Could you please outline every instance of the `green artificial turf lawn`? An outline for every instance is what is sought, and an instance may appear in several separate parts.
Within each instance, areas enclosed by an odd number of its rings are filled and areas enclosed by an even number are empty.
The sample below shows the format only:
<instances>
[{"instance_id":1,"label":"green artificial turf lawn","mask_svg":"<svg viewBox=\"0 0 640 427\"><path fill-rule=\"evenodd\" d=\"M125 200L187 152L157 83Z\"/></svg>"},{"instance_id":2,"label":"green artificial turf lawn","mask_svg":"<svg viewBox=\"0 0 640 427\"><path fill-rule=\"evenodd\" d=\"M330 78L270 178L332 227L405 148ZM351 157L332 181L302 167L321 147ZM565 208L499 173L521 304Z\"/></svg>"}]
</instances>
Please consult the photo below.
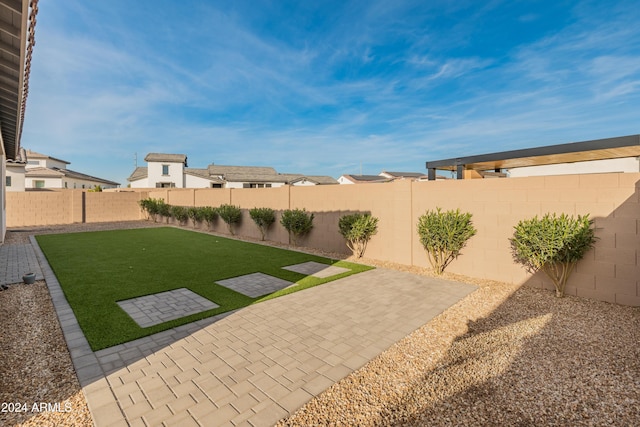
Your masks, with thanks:
<instances>
[{"instance_id":1,"label":"green artificial turf lawn","mask_svg":"<svg viewBox=\"0 0 640 427\"><path fill-rule=\"evenodd\" d=\"M94 351L142 337L217 314L290 293L370 269L370 267L267 246L169 227L48 235L37 236L37 241L45 254L86 337ZM118 301L171 290L184 287L216 303L221 307L142 329L117 305ZM260 272L293 282L299 285L257 298L250 298L213 282L256 272ZM321 279L285 270L280 267L311 261L349 268L351 271L325 279Z\"/></svg>"}]
</instances>

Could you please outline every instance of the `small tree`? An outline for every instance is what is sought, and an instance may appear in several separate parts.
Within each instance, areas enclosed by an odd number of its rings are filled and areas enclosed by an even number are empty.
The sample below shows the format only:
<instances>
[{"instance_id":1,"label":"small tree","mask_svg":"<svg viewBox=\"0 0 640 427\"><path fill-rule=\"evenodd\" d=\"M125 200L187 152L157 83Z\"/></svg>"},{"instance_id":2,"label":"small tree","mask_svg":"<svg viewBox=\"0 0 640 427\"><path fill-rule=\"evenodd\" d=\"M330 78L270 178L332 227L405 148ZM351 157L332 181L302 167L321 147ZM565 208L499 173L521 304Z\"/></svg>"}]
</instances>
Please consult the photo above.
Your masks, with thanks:
<instances>
[{"instance_id":1,"label":"small tree","mask_svg":"<svg viewBox=\"0 0 640 427\"><path fill-rule=\"evenodd\" d=\"M515 227L513 238L510 239L513 256L516 262L524 265L528 271L534 273L542 269L555 285L556 297L563 297L566 284L578 261L594 246L596 239L592 225L593 221L588 219L588 215L575 217L562 214L558 217L554 214L546 214L540 219L536 216L532 219L520 221Z\"/></svg>"},{"instance_id":2,"label":"small tree","mask_svg":"<svg viewBox=\"0 0 640 427\"><path fill-rule=\"evenodd\" d=\"M189 217L188 210L186 207L180 206L170 206L170 212L172 217L177 221L178 221L179 225L184 225L188 219Z\"/></svg>"},{"instance_id":3,"label":"small tree","mask_svg":"<svg viewBox=\"0 0 640 427\"><path fill-rule=\"evenodd\" d=\"M275 222L275 213L273 209L269 208L259 208L255 207L249 211L250 216L256 224L259 229L261 233L261 240L264 241L265 239L266 232L271 225Z\"/></svg>"},{"instance_id":4,"label":"small tree","mask_svg":"<svg viewBox=\"0 0 640 427\"><path fill-rule=\"evenodd\" d=\"M288 209L283 212L280 222L289 234L289 239L296 247L298 244L299 238L303 235L307 234L313 227L314 214L308 214L305 209Z\"/></svg>"},{"instance_id":5,"label":"small tree","mask_svg":"<svg viewBox=\"0 0 640 427\"><path fill-rule=\"evenodd\" d=\"M357 258L361 258L364 254L368 243L372 236L377 233L378 218L372 216L368 213L365 214L358 213L347 215L341 217L338 224L340 233L347 241L347 245L352 251Z\"/></svg>"},{"instance_id":6,"label":"small tree","mask_svg":"<svg viewBox=\"0 0 640 427\"><path fill-rule=\"evenodd\" d=\"M241 211L240 207L228 204L224 204L217 208L218 214L223 220L227 225L229 231L231 235L234 235L234 225L239 223L241 219Z\"/></svg>"},{"instance_id":7,"label":"small tree","mask_svg":"<svg viewBox=\"0 0 640 427\"><path fill-rule=\"evenodd\" d=\"M150 217L154 222L158 222L158 216L163 214L160 212L166 212L165 206L167 206L162 199L147 198L139 201L138 203L144 212L145 211L149 219Z\"/></svg>"},{"instance_id":8,"label":"small tree","mask_svg":"<svg viewBox=\"0 0 640 427\"><path fill-rule=\"evenodd\" d=\"M197 225L197 223L203 220L203 212L202 208L198 207L189 207L188 209L187 207L187 212L188 216L192 221L193 228L195 229Z\"/></svg>"},{"instance_id":9,"label":"small tree","mask_svg":"<svg viewBox=\"0 0 640 427\"><path fill-rule=\"evenodd\" d=\"M426 251L430 264L437 274L442 274L447 266L458 257L459 253L466 243L477 231L473 226L470 213L460 213L459 209L443 212L437 207L435 211L428 211L418 219L418 233L422 244Z\"/></svg>"},{"instance_id":10,"label":"small tree","mask_svg":"<svg viewBox=\"0 0 640 427\"><path fill-rule=\"evenodd\" d=\"M206 206L201 208L202 216L205 221L206 222L209 229L210 229L213 224L217 219L218 217L218 213L216 208L210 206Z\"/></svg>"},{"instance_id":11,"label":"small tree","mask_svg":"<svg viewBox=\"0 0 640 427\"><path fill-rule=\"evenodd\" d=\"M165 218L167 223L168 223L169 219L172 215L171 214L171 205L170 205L166 203L161 199L157 199L157 205L158 215L159 215Z\"/></svg>"}]
</instances>

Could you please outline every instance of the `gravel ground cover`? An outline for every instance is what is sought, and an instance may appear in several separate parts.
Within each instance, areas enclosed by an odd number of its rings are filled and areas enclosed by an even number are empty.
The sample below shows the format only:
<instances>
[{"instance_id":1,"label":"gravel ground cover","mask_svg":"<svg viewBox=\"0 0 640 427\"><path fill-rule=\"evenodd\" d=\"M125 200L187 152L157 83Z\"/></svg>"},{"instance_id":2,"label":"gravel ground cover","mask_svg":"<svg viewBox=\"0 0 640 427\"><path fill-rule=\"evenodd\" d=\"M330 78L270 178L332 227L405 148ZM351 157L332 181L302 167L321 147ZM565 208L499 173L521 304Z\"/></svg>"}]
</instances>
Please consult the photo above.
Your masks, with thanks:
<instances>
[{"instance_id":1,"label":"gravel ground cover","mask_svg":"<svg viewBox=\"0 0 640 427\"><path fill-rule=\"evenodd\" d=\"M0 426L92 426L92 420L83 394L80 388L45 282L38 281L33 285L11 284L8 290L0 292L0 318L3 324L0 330L0 399Z\"/></svg>"},{"instance_id":2,"label":"gravel ground cover","mask_svg":"<svg viewBox=\"0 0 640 427\"><path fill-rule=\"evenodd\" d=\"M549 426L640 426L640 309L571 297L556 299L552 292L446 274L445 278L477 284L479 289L398 343L357 371L312 400L292 416L279 422L277 426L484 426L488 425ZM32 286L14 285L0 293L1 339L0 402L58 402L64 411L35 413L0 412L0 425L53 426L91 426L92 422L75 376L44 282ZM154 225L149 222L52 227L46 229L12 230L7 235L8 241L18 242L30 234L45 232L64 232ZM368 264L429 275L428 270L364 260ZM64 412L65 404L71 404L71 411ZM320 254L337 258L336 254Z\"/></svg>"},{"instance_id":3,"label":"gravel ground cover","mask_svg":"<svg viewBox=\"0 0 640 427\"><path fill-rule=\"evenodd\" d=\"M288 418L281 421L278 426L511 426L634 426L640 424L640 309L573 297L557 298L550 291L458 277L450 274L448 278L476 283L480 289L393 346L359 370L331 387ZM431 274L416 268L404 268L419 274Z\"/></svg>"}]
</instances>

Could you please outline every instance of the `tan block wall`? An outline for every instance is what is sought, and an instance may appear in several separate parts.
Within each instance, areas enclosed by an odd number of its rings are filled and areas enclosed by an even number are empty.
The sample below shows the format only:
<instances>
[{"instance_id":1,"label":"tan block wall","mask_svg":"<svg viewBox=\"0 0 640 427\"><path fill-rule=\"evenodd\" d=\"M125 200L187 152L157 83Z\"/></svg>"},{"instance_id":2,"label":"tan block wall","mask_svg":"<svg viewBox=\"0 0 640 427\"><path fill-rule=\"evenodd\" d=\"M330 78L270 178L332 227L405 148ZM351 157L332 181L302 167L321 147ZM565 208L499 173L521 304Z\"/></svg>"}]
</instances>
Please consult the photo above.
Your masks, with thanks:
<instances>
[{"instance_id":1,"label":"tan block wall","mask_svg":"<svg viewBox=\"0 0 640 427\"><path fill-rule=\"evenodd\" d=\"M264 189L167 189L130 193L84 193L76 191L7 193L7 226L34 225L140 219L137 201L144 197L161 198L170 204L188 206L218 206L227 202L243 208L242 222L236 229L236 234L258 239L260 235L248 212L252 207L270 207L276 210L277 221L266 236L270 240L286 244L288 235L279 222L283 209L304 208L315 215L314 228L300 244L333 252L347 253L348 249L337 228L338 220L343 215L354 212L369 212L379 218L379 230L370 243L366 257L409 265L428 266L427 258L418 238L416 226L420 215L437 207L471 212L478 232L463 250L461 256L448 267L447 271L471 276L552 289L552 283L541 273L531 275L512 260L509 240L518 221L551 212L573 215L588 214L595 221L597 244L578 265L567 286L565 293L640 307L640 173L605 174L417 182L404 181L382 184L362 184L338 186L288 187ZM221 233L229 233L223 221L219 220L211 229Z\"/></svg>"},{"instance_id":2,"label":"tan block wall","mask_svg":"<svg viewBox=\"0 0 640 427\"><path fill-rule=\"evenodd\" d=\"M52 191L50 192L9 192L6 194L7 198L7 227L13 227L39 225L43 225L64 224L73 222L73 204L72 192L64 192Z\"/></svg>"},{"instance_id":3,"label":"tan block wall","mask_svg":"<svg viewBox=\"0 0 640 427\"><path fill-rule=\"evenodd\" d=\"M146 193L140 192L120 192L122 193L87 192L85 195L85 222L90 223L129 220L135 220L144 219L145 217L139 206L138 202L146 197Z\"/></svg>"}]
</instances>

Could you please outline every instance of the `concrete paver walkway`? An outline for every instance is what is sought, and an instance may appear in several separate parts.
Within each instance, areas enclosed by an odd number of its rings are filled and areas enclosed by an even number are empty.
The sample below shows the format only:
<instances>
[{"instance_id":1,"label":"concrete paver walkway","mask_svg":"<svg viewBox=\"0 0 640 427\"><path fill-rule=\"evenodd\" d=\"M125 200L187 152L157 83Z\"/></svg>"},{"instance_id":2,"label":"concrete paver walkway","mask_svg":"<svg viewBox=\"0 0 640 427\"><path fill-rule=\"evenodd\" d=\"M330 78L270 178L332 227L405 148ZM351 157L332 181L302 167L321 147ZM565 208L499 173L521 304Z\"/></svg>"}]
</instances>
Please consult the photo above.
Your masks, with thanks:
<instances>
[{"instance_id":1,"label":"concrete paver walkway","mask_svg":"<svg viewBox=\"0 0 640 427\"><path fill-rule=\"evenodd\" d=\"M0 247L0 285L5 284L11 284L23 282L22 276L27 273L31 272L36 273L36 279L41 280L44 278L33 247L31 244L2 244Z\"/></svg>"},{"instance_id":2,"label":"concrete paver walkway","mask_svg":"<svg viewBox=\"0 0 640 427\"><path fill-rule=\"evenodd\" d=\"M169 330L147 337L96 352L91 351L55 278L36 242L32 239L51 293L76 370L96 426L269 426L295 411L310 399L363 365L393 344L474 290L474 286L383 269L372 270L279 298Z\"/></svg>"}]
</instances>

